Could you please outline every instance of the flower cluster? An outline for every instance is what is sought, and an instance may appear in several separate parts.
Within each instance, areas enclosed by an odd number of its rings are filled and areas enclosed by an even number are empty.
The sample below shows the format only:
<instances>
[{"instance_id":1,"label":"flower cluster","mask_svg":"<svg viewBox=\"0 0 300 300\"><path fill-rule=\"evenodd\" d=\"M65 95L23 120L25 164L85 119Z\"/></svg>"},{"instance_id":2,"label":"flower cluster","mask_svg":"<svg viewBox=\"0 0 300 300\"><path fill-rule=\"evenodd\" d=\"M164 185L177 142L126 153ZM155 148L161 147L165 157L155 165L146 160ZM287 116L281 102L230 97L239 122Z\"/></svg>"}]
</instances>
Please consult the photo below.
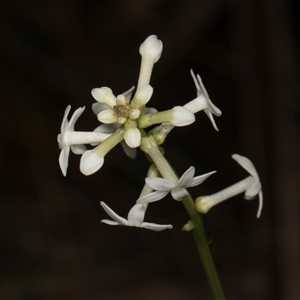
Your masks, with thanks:
<instances>
[{"instance_id":1,"label":"flower cluster","mask_svg":"<svg viewBox=\"0 0 300 300\"><path fill-rule=\"evenodd\" d=\"M161 57L163 47L162 43L155 35L151 35L140 45L141 65L136 91L133 95L134 87L123 93L116 96L109 87L94 88L91 92L92 96L96 101L91 107L101 124L94 130L90 132L74 131L75 124L85 108L78 108L68 122L68 116L71 109L70 105L66 108L61 127L61 132L57 138L61 152L59 158L59 162L63 175L66 176L70 150L74 153L82 155L80 162L80 171L85 175L95 174L103 165L105 156L117 145L122 144L125 154L134 159L137 147L149 154L154 163L149 169L145 184L140 196L129 212L126 220L115 213L108 205L101 201L100 204L112 220L102 220L102 222L111 225L118 225L139 227L159 231L172 228L172 225L161 225L153 223L144 222L145 214L149 203L157 201L163 198L170 192L173 199L180 201L189 194L186 189L200 184L216 171L194 177L195 167L190 167L179 179L171 169L168 174L158 161L163 155L159 147L173 128L190 125L195 121L195 112L204 111L209 118L215 130L218 130L213 116L220 116L221 112L211 101L199 75L195 75L191 70L191 75L196 87L196 98L182 106L176 106L168 110L159 112L155 108L146 107L153 94L153 87L149 85L154 65ZM239 192L246 191L245 198L251 199L258 194L260 199L258 217L262 207L262 199L261 186L255 168L249 160L236 154L234 158L249 172L251 176L232 188L229 192L198 198L196 202L196 207L199 212L205 213L214 205L234 195ZM147 133L146 128L157 125Z\"/></svg>"}]
</instances>

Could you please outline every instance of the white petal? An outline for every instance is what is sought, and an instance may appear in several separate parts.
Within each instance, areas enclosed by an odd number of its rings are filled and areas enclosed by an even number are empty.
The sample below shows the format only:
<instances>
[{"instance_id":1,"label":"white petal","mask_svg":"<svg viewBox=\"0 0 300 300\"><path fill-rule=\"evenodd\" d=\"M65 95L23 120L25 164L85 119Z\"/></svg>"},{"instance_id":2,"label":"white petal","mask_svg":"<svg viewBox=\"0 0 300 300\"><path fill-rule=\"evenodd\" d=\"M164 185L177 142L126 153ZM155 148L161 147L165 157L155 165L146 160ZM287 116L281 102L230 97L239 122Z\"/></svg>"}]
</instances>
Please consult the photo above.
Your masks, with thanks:
<instances>
[{"instance_id":1,"label":"white petal","mask_svg":"<svg viewBox=\"0 0 300 300\"><path fill-rule=\"evenodd\" d=\"M92 109L95 114L98 115L101 111L106 110L111 108L107 105L102 103L96 102L92 104Z\"/></svg>"},{"instance_id":2,"label":"white petal","mask_svg":"<svg viewBox=\"0 0 300 300\"><path fill-rule=\"evenodd\" d=\"M235 160L246 170L253 176L258 176L257 172L252 162L247 158L243 156L236 154L232 155L232 157Z\"/></svg>"},{"instance_id":3,"label":"white petal","mask_svg":"<svg viewBox=\"0 0 300 300\"><path fill-rule=\"evenodd\" d=\"M115 226L116 225L124 225L119 223L118 222L106 219L103 219L102 218L101 223L105 223L106 224Z\"/></svg>"},{"instance_id":4,"label":"white petal","mask_svg":"<svg viewBox=\"0 0 300 300\"><path fill-rule=\"evenodd\" d=\"M192 77L197 90L198 91L200 91L200 86L198 81L192 69L190 71Z\"/></svg>"},{"instance_id":5,"label":"white petal","mask_svg":"<svg viewBox=\"0 0 300 300\"><path fill-rule=\"evenodd\" d=\"M173 188L175 187L174 183L168 180L163 178L153 177L147 177L145 180L146 182L152 189L160 191L168 191L168 192Z\"/></svg>"},{"instance_id":6,"label":"white petal","mask_svg":"<svg viewBox=\"0 0 300 300\"><path fill-rule=\"evenodd\" d=\"M144 204L154 202L159 200L163 198L167 195L169 191L156 191L151 193L150 193L138 199L137 202L138 203Z\"/></svg>"},{"instance_id":7,"label":"white petal","mask_svg":"<svg viewBox=\"0 0 300 300\"><path fill-rule=\"evenodd\" d=\"M116 98L113 94L111 89L107 87L102 87L100 88L96 88L92 89L91 93L94 99L99 102L107 105L112 108L116 105Z\"/></svg>"},{"instance_id":8,"label":"white petal","mask_svg":"<svg viewBox=\"0 0 300 300\"><path fill-rule=\"evenodd\" d=\"M70 112L71 107L72 106L68 105L65 110L62 123L61 126L61 133L64 133L68 128L68 120L67 120L69 112Z\"/></svg>"},{"instance_id":9,"label":"white petal","mask_svg":"<svg viewBox=\"0 0 300 300\"><path fill-rule=\"evenodd\" d=\"M252 179L249 183L249 184L246 190L244 198L248 200L250 200L257 196L261 190L261 185L258 177L251 177Z\"/></svg>"},{"instance_id":10,"label":"white petal","mask_svg":"<svg viewBox=\"0 0 300 300\"><path fill-rule=\"evenodd\" d=\"M77 109L73 114L69 122L68 126L68 130L73 131L74 131L74 128L75 124L85 109L85 107L81 107Z\"/></svg>"},{"instance_id":11,"label":"white petal","mask_svg":"<svg viewBox=\"0 0 300 300\"><path fill-rule=\"evenodd\" d=\"M80 170L83 174L87 176L93 174L99 170L102 166L104 162L104 157L99 155L96 150L97 150L96 147L95 149L86 151L82 156L80 162Z\"/></svg>"},{"instance_id":12,"label":"white petal","mask_svg":"<svg viewBox=\"0 0 300 300\"><path fill-rule=\"evenodd\" d=\"M193 113L187 109L183 107L179 106L177 106L172 109L172 118L170 121L172 124L178 127L186 126L194 122L195 121L195 117Z\"/></svg>"},{"instance_id":13,"label":"white petal","mask_svg":"<svg viewBox=\"0 0 300 300\"><path fill-rule=\"evenodd\" d=\"M125 226L128 226L128 222L125 218L121 217L117 214L108 206L104 203L105 202L100 201L100 204L109 216L118 223Z\"/></svg>"},{"instance_id":14,"label":"white petal","mask_svg":"<svg viewBox=\"0 0 300 300\"><path fill-rule=\"evenodd\" d=\"M216 131L220 131L219 130L216 124L213 116L212 113L208 112L210 111L205 110L205 112L210 120L213 126Z\"/></svg>"},{"instance_id":15,"label":"white petal","mask_svg":"<svg viewBox=\"0 0 300 300\"><path fill-rule=\"evenodd\" d=\"M153 223L149 223L146 222L142 223L141 228L143 228L155 231L161 231L167 229L171 229L174 227L170 224L166 225L161 225Z\"/></svg>"},{"instance_id":16,"label":"white petal","mask_svg":"<svg viewBox=\"0 0 300 300\"><path fill-rule=\"evenodd\" d=\"M57 139L59 149L62 149L63 147L63 143L62 145L63 139L63 134L59 133L61 134L58 134Z\"/></svg>"},{"instance_id":17,"label":"white petal","mask_svg":"<svg viewBox=\"0 0 300 300\"><path fill-rule=\"evenodd\" d=\"M62 172L64 176L66 176L68 164L68 160L70 149L70 147L68 146L64 146L66 147L63 147L60 153L59 158L59 164Z\"/></svg>"},{"instance_id":18,"label":"white petal","mask_svg":"<svg viewBox=\"0 0 300 300\"><path fill-rule=\"evenodd\" d=\"M134 91L135 86L132 86L130 89L122 93L122 94L126 99L130 101L132 95L133 89Z\"/></svg>"},{"instance_id":19,"label":"white petal","mask_svg":"<svg viewBox=\"0 0 300 300\"><path fill-rule=\"evenodd\" d=\"M127 145L125 141L122 141L121 144L122 147L124 152L125 152L126 155L132 159L135 159L137 153L136 148L132 148Z\"/></svg>"},{"instance_id":20,"label":"white petal","mask_svg":"<svg viewBox=\"0 0 300 300\"><path fill-rule=\"evenodd\" d=\"M196 186L200 184L205 181L208 177L217 172L215 171L211 171L211 172L198 176L194 177L186 187L191 187Z\"/></svg>"},{"instance_id":21,"label":"white petal","mask_svg":"<svg viewBox=\"0 0 300 300\"><path fill-rule=\"evenodd\" d=\"M138 128L130 128L125 130L124 138L126 142L129 147L134 148L139 147L141 143L141 134Z\"/></svg>"},{"instance_id":22,"label":"white petal","mask_svg":"<svg viewBox=\"0 0 300 300\"><path fill-rule=\"evenodd\" d=\"M97 116L98 120L103 123L107 124L116 123L118 119L116 113L111 109L107 109L109 110L104 110L100 112Z\"/></svg>"},{"instance_id":23,"label":"white petal","mask_svg":"<svg viewBox=\"0 0 300 300\"><path fill-rule=\"evenodd\" d=\"M263 206L263 195L261 190L259 193L259 205L257 213L257 218L258 218L260 217Z\"/></svg>"},{"instance_id":24,"label":"white petal","mask_svg":"<svg viewBox=\"0 0 300 300\"><path fill-rule=\"evenodd\" d=\"M162 51L163 47L162 42L159 40L158 40L156 35L150 35L140 46L139 51L142 56L150 56L153 60L154 63L158 61L161 56Z\"/></svg>"},{"instance_id":25,"label":"white petal","mask_svg":"<svg viewBox=\"0 0 300 300\"><path fill-rule=\"evenodd\" d=\"M184 197L189 194L188 193L187 190L181 187L176 187L171 190L171 194L174 200L181 201L183 197Z\"/></svg>"},{"instance_id":26,"label":"white petal","mask_svg":"<svg viewBox=\"0 0 300 300\"><path fill-rule=\"evenodd\" d=\"M176 186L187 187L188 187L189 182L191 181L195 173L195 169L192 165L180 178L177 183Z\"/></svg>"},{"instance_id":27,"label":"white petal","mask_svg":"<svg viewBox=\"0 0 300 300\"><path fill-rule=\"evenodd\" d=\"M71 149L74 154L80 155L84 153L87 149L85 145L73 145L72 144Z\"/></svg>"},{"instance_id":28,"label":"white petal","mask_svg":"<svg viewBox=\"0 0 300 300\"><path fill-rule=\"evenodd\" d=\"M127 217L128 221L128 225L131 226L140 227L144 220L145 214L147 208L147 204L142 204L138 203L134 205L129 212Z\"/></svg>"}]
</instances>

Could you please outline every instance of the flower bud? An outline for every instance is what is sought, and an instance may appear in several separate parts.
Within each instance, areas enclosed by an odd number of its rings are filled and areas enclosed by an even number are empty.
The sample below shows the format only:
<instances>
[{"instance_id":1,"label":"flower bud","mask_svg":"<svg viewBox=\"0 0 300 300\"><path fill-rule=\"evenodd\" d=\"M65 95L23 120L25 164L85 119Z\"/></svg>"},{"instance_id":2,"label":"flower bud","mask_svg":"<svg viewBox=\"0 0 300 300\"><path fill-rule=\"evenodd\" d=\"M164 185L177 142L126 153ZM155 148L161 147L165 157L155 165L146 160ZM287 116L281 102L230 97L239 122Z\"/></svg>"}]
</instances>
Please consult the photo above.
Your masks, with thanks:
<instances>
[{"instance_id":1,"label":"flower bud","mask_svg":"<svg viewBox=\"0 0 300 300\"><path fill-rule=\"evenodd\" d=\"M110 110L104 110L100 112L97 116L98 120L103 123L107 124L116 123L118 120L118 118L116 114L113 110L109 109Z\"/></svg>"},{"instance_id":2,"label":"flower bud","mask_svg":"<svg viewBox=\"0 0 300 300\"><path fill-rule=\"evenodd\" d=\"M91 93L94 99L99 102L102 103L103 103L111 107L112 109L116 104L116 98L113 94L111 89L107 87L102 87L100 88L96 88L92 89Z\"/></svg>"},{"instance_id":3,"label":"flower bud","mask_svg":"<svg viewBox=\"0 0 300 300\"><path fill-rule=\"evenodd\" d=\"M147 56L153 60L153 63L156 63L159 59L161 57L163 46L161 41L157 39L157 36L155 35L150 35L140 46L139 51L142 57L143 56Z\"/></svg>"}]
</instances>

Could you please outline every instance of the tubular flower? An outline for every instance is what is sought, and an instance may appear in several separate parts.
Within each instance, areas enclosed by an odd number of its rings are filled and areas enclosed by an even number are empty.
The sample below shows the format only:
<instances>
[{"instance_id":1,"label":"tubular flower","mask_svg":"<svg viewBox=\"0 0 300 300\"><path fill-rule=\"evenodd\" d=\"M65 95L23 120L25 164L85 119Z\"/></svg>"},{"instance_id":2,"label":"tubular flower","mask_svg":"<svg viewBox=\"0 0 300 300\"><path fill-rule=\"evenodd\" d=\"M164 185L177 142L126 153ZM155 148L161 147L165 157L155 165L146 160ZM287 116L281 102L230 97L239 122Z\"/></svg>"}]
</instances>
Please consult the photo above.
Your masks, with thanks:
<instances>
[{"instance_id":1,"label":"tubular flower","mask_svg":"<svg viewBox=\"0 0 300 300\"><path fill-rule=\"evenodd\" d=\"M206 113L210 120L215 130L218 131L218 129L214 120L213 115L218 116L222 114L221 110L214 105L210 99L208 94L203 84L200 76L198 75L197 74L197 78L191 69L191 75L194 81L196 87L197 93L197 98L184 105L184 107L195 113L202 110Z\"/></svg>"},{"instance_id":2,"label":"tubular flower","mask_svg":"<svg viewBox=\"0 0 300 300\"><path fill-rule=\"evenodd\" d=\"M138 203L134 205L131 209L128 214L127 219L124 218L115 213L111 208L107 206L104 202L100 202L100 204L106 212L113 220L109 220L105 219L101 220L102 223L105 223L109 225L120 225L134 227L138 227L148 229L155 231L160 231L173 228L174 227L170 224L166 225L162 225L153 223L144 222L144 219L146 211L148 204L140 204Z\"/></svg>"},{"instance_id":3,"label":"tubular flower","mask_svg":"<svg viewBox=\"0 0 300 300\"><path fill-rule=\"evenodd\" d=\"M262 210L263 204L263 198L262 189L258 174L252 162L247 158L237 154L232 155L232 157L235 160L250 174L250 176L239 182L227 188L209 196L204 196L196 198L196 207L199 212L204 213L209 212L210 208L223 201L241 193L245 193L244 197L246 200L250 200L254 198L258 195L259 199L259 205L257 213L257 218L259 218Z\"/></svg>"},{"instance_id":4,"label":"tubular flower","mask_svg":"<svg viewBox=\"0 0 300 300\"><path fill-rule=\"evenodd\" d=\"M85 109L85 107L79 108L74 112L69 122L68 119L68 115L72 106L68 105L66 109L64 114L63 119L61 126L61 133L57 137L58 144L61 151L59 157L59 164L61 169L64 176L66 176L67 169L68 165L68 160L70 149L76 154L83 154L86 150L84 144L95 143L99 143L105 140L110 134L97 132L78 132L74 131L74 127L76 122Z\"/></svg>"},{"instance_id":5,"label":"tubular flower","mask_svg":"<svg viewBox=\"0 0 300 300\"><path fill-rule=\"evenodd\" d=\"M137 201L137 203L148 203L152 202L157 201L163 198L170 192L174 200L181 201L184 196L188 195L186 188L197 186L207 179L210 176L217 171L213 171L203 175L194 177L195 172L195 168L192 166L184 173L176 183L174 183L169 180L163 178L151 177L147 177L145 180L148 185L155 191L147 195L140 197Z\"/></svg>"}]
</instances>

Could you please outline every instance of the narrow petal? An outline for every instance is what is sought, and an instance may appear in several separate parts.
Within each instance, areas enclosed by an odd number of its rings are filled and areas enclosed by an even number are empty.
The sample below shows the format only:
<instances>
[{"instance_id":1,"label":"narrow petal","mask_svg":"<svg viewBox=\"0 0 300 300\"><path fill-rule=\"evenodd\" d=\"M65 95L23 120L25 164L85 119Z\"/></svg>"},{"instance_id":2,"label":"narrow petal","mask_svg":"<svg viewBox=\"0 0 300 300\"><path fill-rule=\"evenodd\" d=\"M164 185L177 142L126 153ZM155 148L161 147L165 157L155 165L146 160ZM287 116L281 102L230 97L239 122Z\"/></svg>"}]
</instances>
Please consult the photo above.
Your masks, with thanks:
<instances>
[{"instance_id":1,"label":"narrow petal","mask_svg":"<svg viewBox=\"0 0 300 300\"><path fill-rule=\"evenodd\" d=\"M181 187L176 187L171 190L171 194L174 200L181 201L183 197L184 197L189 194L188 193L187 190Z\"/></svg>"},{"instance_id":2,"label":"narrow petal","mask_svg":"<svg viewBox=\"0 0 300 300\"><path fill-rule=\"evenodd\" d=\"M206 110L205 111L205 112L210 120L213 126L216 131L220 131L219 130L216 124L213 116L212 113Z\"/></svg>"},{"instance_id":3,"label":"narrow petal","mask_svg":"<svg viewBox=\"0 0 300 300\"><path fill-rule=\"evenodd\" d=\"M99 170L102 166L104 162L104 157L99 155L96 151L96 147L95 149L86 151L82 156L80 162L80 170L83 174L87 176L93 174Z\"/></svg>"},{"instance_id":4,"label":"narrow petal","mask_svg":"<svg viewBox=\"0 0 300 300\"><path fill-rule=\"evenodd\" d=\"M205 181L208 177L217 172L215 171L211 171L211 172L198 176L194 177L187 186L184 187L191 187L196 186L200 184Z\"/></svg>"},{"instance_id":5,"label":"narrow petal","mask_svg":"<svg viewBox=\"0 0 300 300\"><path fill-rule=\"evenodd\" d=\"M150 193L138 199L137 202L138 203L144 204L154 202L159 200L163 198L167 195L169 191L156 191L151 193Z\"/></svg>"},{"instance_id":6,"label":"narrow petal","mask_svg":"<svg viewBox=\"0 0 300 300\"><path fill-rule=\"evenodd\" d=\"M133 89L134 91L135 86L132 86L130 89L122 93L123 96L130 101L132 95Z\"/></svg>"},{"instance_id":7,"label":"narrow petal","mask_svg":"<svg viewBox=\"0 0 300 300\"><path fill-rule=\"evenodd\" d=\"M62 172L64 176L66 176L68 165L68 160L69 156L70 148L69 146L64 146L66 147L63 147L60 153L59 158L59 164Z\"/></svg>"},{"instance_id":8,"label":"narrow petal","mask_svg":"<svg viewBox=\"0 0 300 300\"><path fill-rule=\"evenodd\" d=\"M105 223L106 224L115 226L116 225L124 225L119 223L118 222L106 219L103 219L102 218L101 223Z\"/></svg>"},{"instance_id":9,"label":"narrow petal","mask_svg":"<svg viewBox=\"0 0 300 300\"><path fill-rule=\"evenodd\" d=\"M68 120L67 120L69 112L70 112L71 108L71 107L72 106L68 105L65 110L62 123L61 126L61 133L64 133L68 128Z\"/></svg>"},{"instance_id":10,"label":"narrow petal","mask_svg":"<svg viewBox=\"0 0 300 300\"><path fill-rule=\"evenodd\" d=\"M241 166L253 176L258 176L257 172L252 162L247 158L243 156L237 154L233 154L235 155L232 155L232 158L238 162Z\"/></svg>"},{"instance_id":11,"label":"narrow petal","mask_svg":"<svg viewBox=\"0 0 300 300\"><path fill-rule=\"evenodd\" d=\"M190 72L193 80L196 87L197 91L200 91L200 86L196 77L192 69L191 68Z\"/></svg>"},{"instance_id":12,"label":"narrow petal","mask_svg":"<svg viewBox=\"0 0 300 300\"><path fill-rule=\"evenodd\" d=\"M195 173L195 169L192 165L180 178L178 181L179 182L175 185L178 186L187 187L190 181L192 180Z\"/></svg>"},{"instance_id":13,"label":"narrow petal","mask_svg":"<svg viewBox=\"0 0 300 300\"><path fill-rule=\"evenodd\" d=\"M202 93L203 93L205 97L209 99L209 96L207 91L205 87L199 74L197 74L198 85L199 89L198 90Z\"/></svg>"},{"instance_id":14,"label":"narrow petal","mask_svg":"<svg viewBox=\"0 0 300 300\"><path fill-rule=\"evenodd\" d=\"M127 220L128 218L128 225L131 226L140 227L144 220L145 214L147 208L147 204L142 204L138 203L134 205L129 212L128 215Z\"/></svg>"},{"instance_id":15,"label":"narrow petal","mask_svg":"<svg viewBox=\"0 0 300 300\"><path fill-rule=\"evenodd\" d=\"M134 148L139 147L141 143L141 134L138 128L130 128L125 130L124 138L126 142L129 147Z\"/></svg>"},{"instance_id":16,"label":"narrow petal","mask_svg":"<svg viewBox=\"0 0 300 300\"><path fill-rule=\"evenodd\" d=\"M139 227L155 231L161 231L167 229L171 229L174 227L170 224L166 225L161 225L153 223L149 223L145 222Z\"/></svg>"},{"instance_id":17,"label":"narrow petal","mask_svg":"<svg viewBox=\"0 0 300 300\"><path fill-rule=\"evenodd\" d=\"M259 205L257 213L257 218L258 218L260 217L263 206L263 195L261 190L259 193Z\"/></svg>"},{"instance_id":18,"label":"narrow petal","mask_svg":"<svg viewBox=\"0 0 300 300\"><path fill-rule=\"evenodd\" d=\"M125 226L128 226L128 222L125 218L121 217L117 214L108 206L104 203L105 202L100 201L100 204L109 216L118 223Z\"/></svg>"},{"instance_id":19,"label":"narrow petal","mask_svg":"<svg viewBox=\"0 0 300 300\"><path fill-rule=\"evenodd\" d=\"M169 192L171 189L175 187L174 183L173 183L170 181L163 178L153 177L147 177L145 180L146 182L152 189L160 191L165 191Z\"/></svg>"},{"instance_id":20,"label":"narrow petal","mask_svg":"<svg viewBox=\"0 0 300 300\"><path fill-rule=\"evenodd\" d=\"M73 131L74 131L74 128L75 124L85 109L85 107L81 107L77 109L73 114L69 122L68 126L68 130Z\"/></svg>"}]
</instances>

